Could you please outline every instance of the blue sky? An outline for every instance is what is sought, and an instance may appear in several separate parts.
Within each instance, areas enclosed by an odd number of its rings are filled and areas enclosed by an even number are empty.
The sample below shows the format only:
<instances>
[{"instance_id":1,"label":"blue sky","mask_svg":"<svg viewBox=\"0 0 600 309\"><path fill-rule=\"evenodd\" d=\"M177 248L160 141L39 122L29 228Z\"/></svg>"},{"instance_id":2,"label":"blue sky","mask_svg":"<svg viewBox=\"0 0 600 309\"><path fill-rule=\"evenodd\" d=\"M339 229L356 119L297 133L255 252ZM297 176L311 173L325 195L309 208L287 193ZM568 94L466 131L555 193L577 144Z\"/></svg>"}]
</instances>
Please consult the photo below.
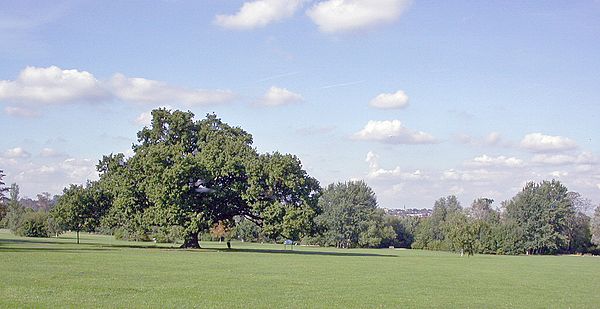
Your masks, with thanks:
<instances>
[{"instance_id":1,"label":"blue sky","mask_svg":"<svg viewBox=\"0 0 600 309\"><path fill-rule=\"evenodd\" d=\"M600 1L492 1L477 3L471 1L335 0L171 1L6 1L0 11L0 122L6 134L0 141L0 168L6 172L6 183L19 183L22 195L31 196L44 191L59 193L64 186L97 177L94 166L104 153L129 152L138 130L146 124L149 110L161 106L193 111L199 117L213 112L230 124L240 126L253 134L258 151L279 151L298 155L308 172L323 184L362 178L375 189L381 207L431 207L436 198L455 193L466 206L477 197L491 197L498 203L515 195L526 182L555 178L596 203L600 201L600 121L600 57Z\"/></svg>"}]
</instances>

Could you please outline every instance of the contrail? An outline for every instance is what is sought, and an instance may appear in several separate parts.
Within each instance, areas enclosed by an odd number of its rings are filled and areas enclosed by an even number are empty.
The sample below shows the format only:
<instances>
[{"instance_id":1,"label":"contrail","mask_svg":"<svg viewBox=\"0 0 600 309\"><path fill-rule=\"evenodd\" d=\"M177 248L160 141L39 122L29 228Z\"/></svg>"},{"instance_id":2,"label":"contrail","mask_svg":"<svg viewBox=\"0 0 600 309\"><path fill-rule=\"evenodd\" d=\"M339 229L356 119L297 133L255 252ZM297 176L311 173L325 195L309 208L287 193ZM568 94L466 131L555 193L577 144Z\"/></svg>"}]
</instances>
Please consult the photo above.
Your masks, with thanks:
<instances>
[{"instance_id":1,"label":"contrail","mask_svg":"<svg viewBox=\"0 0 600 309\"><path fill-rule=\"evenodd\" d=\"M362 81L358 81L343 83L329 85L318 88L321 89L327 89L331 88L340 87L349 86L358 84L366 82L363 79Z\"/></svg>"},{"instance_id":2,"label":"contrail","mask_svg":"<svg viewBox=\"0 0 600 309\"><path fill-rule=\"evenodd\" d=\"M291 72L282 74L275 75L268 77L257 80L257 82L262 82L279 78L289 76L296 75L300 73L301 72L296 71L295 72Z\"/></svg>"}]
</instances>

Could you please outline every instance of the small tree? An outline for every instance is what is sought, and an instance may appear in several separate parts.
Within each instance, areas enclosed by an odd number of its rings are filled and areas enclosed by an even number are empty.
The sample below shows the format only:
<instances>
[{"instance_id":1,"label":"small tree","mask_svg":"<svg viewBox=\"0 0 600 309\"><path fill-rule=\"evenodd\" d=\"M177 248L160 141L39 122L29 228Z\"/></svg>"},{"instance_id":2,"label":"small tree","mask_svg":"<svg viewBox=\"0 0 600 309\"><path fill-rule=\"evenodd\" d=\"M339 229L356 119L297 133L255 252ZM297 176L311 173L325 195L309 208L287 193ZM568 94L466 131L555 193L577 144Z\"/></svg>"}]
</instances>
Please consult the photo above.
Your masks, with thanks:
<instances>
[{"instance_id":1,"label":"small tree","mask_svg":"<svg viewBox=\"0 0 600 309\"><path fill-rule=\"evenodd\" d=\"M593 218L592 219L591 228L592 236L591 240L594 245L600 246L600 205L596 207Z\"/></svg>"},{"instance_id":2,"label":"small tree","mask_svg":"<svg viewBox=\"0 0 600 309\"><path fill-rule=\"evenodd\" d=\"M48 218L48 213L44 211L29 211L26 212L22 221L16 232L17 235L28 237L48 237L49 235L47 220Z\"/></svg>"},{"instance_id":3,"label":"small tree","mask_svg":"<svg viewBox=\"0 0 600 309\"><path fill-rule=\"evenodd\" d=\"M6 216L7 208L6 204L5 203L5 196L4 194L10 189L6 187L5 188L5 184L2 179L5 175L1 169L0 172L0 221Z\"/></svg>"},{"instance_id":4,"label":"small tree","mask_svg":"<svg viewBox=\"0 0 600 309\"><path fill-rule=\"evenodd\" d=\"M7 209L6 217L5 219L6 227L10 229L14 233L16 233L20 226L24 218L25 212L25 208L20 204L19 199L19 186L15 183L13 183L10 188L10 193L9 191L10 198L8 202Z\"/></svg>"},{"instance_id":5,"label":"small tree","mask_svg":"<svg viewBox=\"0 0 600 309\"><path fill-rule=\"evenodd\" d=\"M99 226L101 217L103 216L110 204L110 203L101 193L98 184L93 182L87 184L85 187L80 185L72 185L68 188L65 188L55 207L51 211L53 217L62 228L76 231L77 235L77 242L79 245L79 231L85 231L92 232L95 228Z\"/></svg>"}]
</instances>

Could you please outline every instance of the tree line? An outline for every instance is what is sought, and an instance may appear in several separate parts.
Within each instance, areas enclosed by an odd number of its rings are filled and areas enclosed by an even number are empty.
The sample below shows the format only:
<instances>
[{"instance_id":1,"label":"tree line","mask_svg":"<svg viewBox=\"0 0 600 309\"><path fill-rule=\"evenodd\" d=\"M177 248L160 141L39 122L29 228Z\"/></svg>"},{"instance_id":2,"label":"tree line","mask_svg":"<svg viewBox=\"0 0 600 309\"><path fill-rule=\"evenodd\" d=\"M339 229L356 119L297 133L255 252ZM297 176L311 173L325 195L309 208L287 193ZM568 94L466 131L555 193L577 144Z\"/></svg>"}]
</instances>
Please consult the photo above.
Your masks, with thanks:
<instances>
[{"instance_id":1,"label":"tree line","mask_svg":"<svg viewBox=\"0 0 600 309\"><path fill-rule=\"evenodd\" d=\"M151 124L138 132L131 158L121 154L106 154L98 164L99 180L66 187L58 198L52 199L46 194L38 195L38 202L19 199L17 185L6 188L0 170L0 223L21 235L38 236L57 234L64 230L109 233L120 239L171 242L181 241L184 248L198 248L200 240L281 241L288 238L298 243L346 248L363 247L400 247L463 252L467 254L481 253L502 254L549 254L593 251L600 241L600 206L592 219L585 214L590 202L554 180L528 184L517 195L497 209L492 206L493 200L486 198L477 199L467 208L462 207L455 196L443 197L434 202L432 216L425 218L387 216L377 205L375 192L363 181L330 184L324 188L303 169L299 159L291 154L259 153L252 145L253 137L241 128L228 125L212 114L195 121L193 113L158 109L153 111Z\"/></svg>"}]
</instances>

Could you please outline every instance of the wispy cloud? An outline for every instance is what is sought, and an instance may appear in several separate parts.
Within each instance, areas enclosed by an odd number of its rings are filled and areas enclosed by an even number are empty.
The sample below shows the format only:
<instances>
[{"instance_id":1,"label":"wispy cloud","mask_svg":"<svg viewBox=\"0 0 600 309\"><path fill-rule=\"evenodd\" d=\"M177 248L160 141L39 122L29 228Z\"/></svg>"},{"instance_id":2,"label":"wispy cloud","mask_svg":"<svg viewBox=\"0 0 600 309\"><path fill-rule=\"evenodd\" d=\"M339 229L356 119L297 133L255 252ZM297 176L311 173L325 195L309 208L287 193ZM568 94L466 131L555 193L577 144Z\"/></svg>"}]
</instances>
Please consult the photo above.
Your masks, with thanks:
<instances>
[{"instance_id":1,"label":"wispy cloud","mask_svg":"<svg viewBox=\"0 0 600 309\"><path fill-rule=\"evenodd\" d=\"M332 84L320 87L319 89L328 89L333 88L350 86L360 84L366 82L363 80L359 81L357 81L342 83Z\"/></svg>"}]
</instances>

